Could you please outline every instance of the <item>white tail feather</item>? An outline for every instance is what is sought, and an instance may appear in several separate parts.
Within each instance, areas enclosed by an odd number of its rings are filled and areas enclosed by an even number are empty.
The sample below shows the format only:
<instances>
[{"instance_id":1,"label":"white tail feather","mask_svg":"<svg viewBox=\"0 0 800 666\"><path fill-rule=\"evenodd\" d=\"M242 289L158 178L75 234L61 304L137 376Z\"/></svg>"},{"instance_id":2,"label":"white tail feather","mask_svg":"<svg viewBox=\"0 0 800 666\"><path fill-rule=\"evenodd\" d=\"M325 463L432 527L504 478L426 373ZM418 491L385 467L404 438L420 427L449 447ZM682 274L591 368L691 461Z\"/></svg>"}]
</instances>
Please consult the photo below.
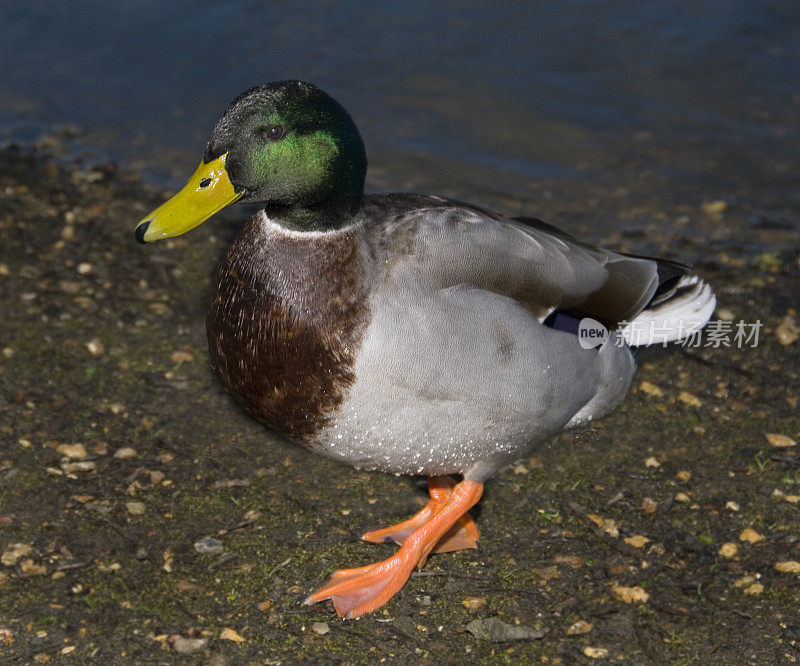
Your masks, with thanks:
<instances>
[{"instance_id":1,"label":"white tail feather","mask_svg":"<svg viewBox=\"0 0 800 666\"><path fill-rule=\"evenodd\" d=\"M675 289L677 293L660 303L644 310L622 328L621 333L629 346L640 346L667 343L682 340L701 330L709 320L716 306L716 298L708 285L695 275L683 276Z\"/></svg>"}]
</instances>

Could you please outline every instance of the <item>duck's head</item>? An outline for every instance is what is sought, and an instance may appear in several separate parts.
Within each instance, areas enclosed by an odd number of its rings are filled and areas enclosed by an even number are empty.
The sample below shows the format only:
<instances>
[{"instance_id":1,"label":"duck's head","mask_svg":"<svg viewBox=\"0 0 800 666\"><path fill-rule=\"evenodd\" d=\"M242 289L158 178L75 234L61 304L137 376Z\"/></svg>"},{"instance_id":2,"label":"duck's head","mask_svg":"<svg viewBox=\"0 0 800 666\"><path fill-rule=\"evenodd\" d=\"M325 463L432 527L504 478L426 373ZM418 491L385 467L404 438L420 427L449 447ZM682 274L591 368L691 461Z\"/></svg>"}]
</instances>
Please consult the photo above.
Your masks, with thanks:
<instances>
[{"instance_id":1,"label":"duck's head","mask_svg":"<svg viewBox=\"0 0 800 666\"><path fill-rule=\"evenodd\" d=\"M289 228L300 230L321 230L341 227L350 222L361 204L367 161L362 139L347 111L331 97L311 84L298 81L281 81L258 86L245 92L232 102L216 125L200 165L183 189L137 224L135 234L138 241L144 243L182 234L197 226L223 208L237 201L264 204L272 219Z\"/></svg>"}]
</instances>

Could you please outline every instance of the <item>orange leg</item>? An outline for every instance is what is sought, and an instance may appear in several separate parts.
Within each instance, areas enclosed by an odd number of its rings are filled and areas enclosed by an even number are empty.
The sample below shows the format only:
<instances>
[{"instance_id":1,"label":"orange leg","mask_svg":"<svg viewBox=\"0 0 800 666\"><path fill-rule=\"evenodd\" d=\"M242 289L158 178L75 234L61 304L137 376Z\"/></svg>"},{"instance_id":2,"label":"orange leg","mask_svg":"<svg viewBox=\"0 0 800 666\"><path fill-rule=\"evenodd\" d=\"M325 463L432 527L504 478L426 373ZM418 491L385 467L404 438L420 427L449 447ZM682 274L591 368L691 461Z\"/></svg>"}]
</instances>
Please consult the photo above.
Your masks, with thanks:
<instances>
[{"instance_id":1,"label":"orange leg","mask_svg":"<svg viewBox=\"0 0 800 666\"><path fill-rule=\"evenodd\" d=\"M437 509L447 502L456 484L455 480L448 476L428 478L430 500L427 505L411 518L392 526L368 532L361 536L362 540L374 543L384 543L388 540L392 540L399 545L403 544L406 538L418 528L428 522ZM470 515L466 512L457 522L438 542L431 553L439 553L476 548L479 537L478 529Z\"/></svg>"},{"instance_id":2,"label":"orange leg","mask_svg":"<svg viewBox=\"0 0 800 666\"><path fill-rule=\"evenodd\" d=\"M383 605L402 588L416 566L421 565L436 546L480 499L483 489L483 484L465 480L452 487L445 481L439 486L440 480L433 477L431 487L431 502L413 518L389 529L394 531L385 535L391 537L400 532L411 531L403 536L402 546L398 552L384 561L358 568L341 570L334 573L327 584L307 598L305 603L312 604L331 598L340 617L355 618L375 610Z\"/></svg>"}]
</instances>

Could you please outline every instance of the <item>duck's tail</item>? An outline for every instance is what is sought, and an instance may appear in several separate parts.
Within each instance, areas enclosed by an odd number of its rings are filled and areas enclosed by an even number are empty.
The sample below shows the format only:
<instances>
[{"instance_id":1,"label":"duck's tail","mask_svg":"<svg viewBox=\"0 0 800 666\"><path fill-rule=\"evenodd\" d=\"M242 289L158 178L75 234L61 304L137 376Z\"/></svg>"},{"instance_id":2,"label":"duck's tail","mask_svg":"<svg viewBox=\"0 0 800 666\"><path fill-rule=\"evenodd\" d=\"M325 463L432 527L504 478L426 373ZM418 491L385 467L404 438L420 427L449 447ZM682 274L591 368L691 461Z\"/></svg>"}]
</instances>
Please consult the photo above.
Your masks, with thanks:
<instances>
[{"instance_id":1,"label":"duck's tail","mask_svg":"<svg viewBox=\"0 0 800 666\"><path fill-rule=\"evenodd\" d=\"M657 263L659 285L646 307L630 321L625 323L621 330L625 340L631 346L642 346L668 343L683 340L699 333L709 320L716 306L716 298L710 287L689 267L676 262L653 258Z\"/></svg>"}]
</instances>

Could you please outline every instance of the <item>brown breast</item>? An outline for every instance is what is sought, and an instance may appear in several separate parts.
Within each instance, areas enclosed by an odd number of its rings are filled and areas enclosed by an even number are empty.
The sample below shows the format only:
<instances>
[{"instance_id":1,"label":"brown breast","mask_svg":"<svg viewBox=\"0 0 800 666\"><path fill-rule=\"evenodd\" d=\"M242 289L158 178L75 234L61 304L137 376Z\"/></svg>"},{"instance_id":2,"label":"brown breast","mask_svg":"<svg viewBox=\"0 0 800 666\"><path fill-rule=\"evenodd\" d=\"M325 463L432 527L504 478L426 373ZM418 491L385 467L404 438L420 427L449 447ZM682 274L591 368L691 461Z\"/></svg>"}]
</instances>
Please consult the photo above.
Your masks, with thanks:
<instances>
[{"instance_id":1,"label":"brown breast","mask_svg":"<svg viewBox=\"0 0 800 666\"><path fill-rule=\"evenodd\" d=\"M366 255L358 228L326 235L307 236L279 231L258 212L241 231L218 268L207 320L207 333L212 364L228 391L247 412L274 431L302 443L308 440L329 421L355 379L353 371L356 353L369 317L365 259Z\"/></svg>"}]
</instances>

